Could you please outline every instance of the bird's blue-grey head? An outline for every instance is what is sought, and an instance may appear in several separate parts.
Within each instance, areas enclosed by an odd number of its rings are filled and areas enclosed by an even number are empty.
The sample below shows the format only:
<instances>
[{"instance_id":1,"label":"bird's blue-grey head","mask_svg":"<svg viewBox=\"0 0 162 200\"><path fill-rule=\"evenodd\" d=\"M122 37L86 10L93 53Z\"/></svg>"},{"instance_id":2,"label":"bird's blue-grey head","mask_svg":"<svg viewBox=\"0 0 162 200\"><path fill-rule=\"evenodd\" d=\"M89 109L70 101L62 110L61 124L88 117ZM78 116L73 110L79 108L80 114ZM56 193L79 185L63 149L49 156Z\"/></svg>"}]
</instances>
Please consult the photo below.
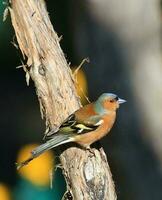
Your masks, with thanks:
<instances>
[{"instance_id":1,"label":"bird's blue-grey head","mask_svg":"<svg viewBox=\"0 0 162 200\"><path fill-rule=\"evenodd\" d=\"M103 114L108 112L108 110L103 107L103 102L108 101L110 102L110 105L114 103L119 106L119 104L125 103L126 101L126 100L119 98L116 94L110 93L103 93L97 100L95 103L95 111L100 114L101 113Z\"/></svg>"}]
</instances>

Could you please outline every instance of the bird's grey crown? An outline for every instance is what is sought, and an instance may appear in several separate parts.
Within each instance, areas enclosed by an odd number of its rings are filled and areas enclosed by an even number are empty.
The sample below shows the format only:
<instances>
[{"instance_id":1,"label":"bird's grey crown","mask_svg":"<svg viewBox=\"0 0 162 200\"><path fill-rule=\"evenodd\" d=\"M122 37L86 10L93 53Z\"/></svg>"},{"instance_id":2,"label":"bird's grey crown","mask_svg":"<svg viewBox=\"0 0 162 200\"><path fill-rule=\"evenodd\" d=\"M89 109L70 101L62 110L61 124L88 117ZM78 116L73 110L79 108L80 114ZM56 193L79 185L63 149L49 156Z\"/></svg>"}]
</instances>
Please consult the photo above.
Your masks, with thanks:
<instances>
[{"instance_id":1,"label":"bird's grey crown","mask_svg":"<svg viewBox=\"0 0 162 200\"><path fill-rule=\"evenodd\" d=\"M108 98L115 99L119 97L115 94L111 93L104 93L97 99L100 101L102 101Z\"/></svg>"}]
</instances>

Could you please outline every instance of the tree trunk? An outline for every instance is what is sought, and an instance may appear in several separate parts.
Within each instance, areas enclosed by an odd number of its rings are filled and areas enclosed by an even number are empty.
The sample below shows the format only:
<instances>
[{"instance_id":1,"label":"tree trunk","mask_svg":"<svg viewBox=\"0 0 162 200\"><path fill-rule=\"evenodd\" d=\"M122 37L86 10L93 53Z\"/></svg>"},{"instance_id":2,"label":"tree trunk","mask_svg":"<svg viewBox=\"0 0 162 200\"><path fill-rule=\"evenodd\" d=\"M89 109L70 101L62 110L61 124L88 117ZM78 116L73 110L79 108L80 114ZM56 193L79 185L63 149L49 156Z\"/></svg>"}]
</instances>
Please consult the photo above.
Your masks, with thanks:
<instances>
[{"instance_id":1,"label":"tree trunk","mask_svg":"<svg viewBox=\"0 0 162 200\"><path fill-rule=\"evenodd\" d=\"M12 0L10 11L12 23L14 28L19 46L25 60L27 57L27 65L22 66L26 73L26 79L28 84L30 76L35 84L36 90L40 104L40 108L42 115L46 120L46 124L47 128L57 128L66 117L80 107L80 101L76 94L73 77L60 46L58 36L54 31L48 16L45 4L43 0ZM115 200L116 196L113 182L111 174L107 161L106 156L102 148L99 150L91 149L91 152L80 149L81 148L71 147L66 150L61 154L60 159L62 164L63 170L67 184L67 188L74 200L79 200L83 199L87 200L91 199L102 200Z\"/></svg>"}]
</instances>

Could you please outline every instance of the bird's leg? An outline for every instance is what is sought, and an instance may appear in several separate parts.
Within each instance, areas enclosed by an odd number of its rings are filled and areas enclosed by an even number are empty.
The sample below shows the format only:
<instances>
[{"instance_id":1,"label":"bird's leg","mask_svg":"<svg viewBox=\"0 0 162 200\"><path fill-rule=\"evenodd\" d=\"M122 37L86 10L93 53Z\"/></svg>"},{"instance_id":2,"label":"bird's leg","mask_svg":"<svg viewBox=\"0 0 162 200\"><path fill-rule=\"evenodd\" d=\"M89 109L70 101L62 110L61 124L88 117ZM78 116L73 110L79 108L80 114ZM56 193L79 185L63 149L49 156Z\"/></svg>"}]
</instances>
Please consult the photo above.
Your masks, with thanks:
<instances>
[{"instance_id":1,"label":"bird's leg","mask_svg":"<svg viewBox=\"0 0 162 200\"><path fill-rule=\"evenodd\" d=\"M88 150L94 157L95 155L95 154L92 148L88 147L90 148L87 148L87 152Z\"/></svg>"},{"instance_id":2,"label":"bird's leg","mask_svg":"<svg viewBox=\"0 0 162 200\"><path fill-rule=\"evenodd\" d=\"M83 146L82 144L82 146L85 151L89 151L94 157L95 155L95 154L93 150L90 146L91 145L85 145Z\"/></svg>"}]
</instances>

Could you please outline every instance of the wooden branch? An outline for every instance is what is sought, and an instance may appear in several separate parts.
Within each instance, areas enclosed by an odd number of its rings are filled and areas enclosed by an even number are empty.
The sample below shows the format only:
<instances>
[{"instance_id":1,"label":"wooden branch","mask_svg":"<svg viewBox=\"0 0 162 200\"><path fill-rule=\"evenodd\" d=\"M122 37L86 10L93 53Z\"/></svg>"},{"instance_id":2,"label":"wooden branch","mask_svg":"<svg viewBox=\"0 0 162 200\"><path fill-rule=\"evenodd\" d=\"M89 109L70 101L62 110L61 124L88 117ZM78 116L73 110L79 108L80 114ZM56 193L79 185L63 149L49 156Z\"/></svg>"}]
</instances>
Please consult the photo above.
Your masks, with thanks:
<instances>
[{"instance_id":1,"label":"wooden branch","mask_svg":"<svg viewBox=\"0 0 162 200\"><path fill-rule=\"evenodd\" d=\"M60 46L58 36L54 31L49 18L44 1L42 0L12 0L10 11L12 23L14 28L19 46L24 58L27 59L27 66L23 66L26 73L27 84L29 81L30 76L35 84L36 90L40 104L41 116L46 118L46 126L52 128L58 127L63 120L70 114L80 107L80 102L75 90L73 77ZM80 199L88 200L92 199L103 200L115 200L116 196L113 182L105 154L103 149L97 150L92 148L91 152L80 149L81 148L71 147L62 153L60 157L63 168L63 172L67 183L67 188L75 200L82 200Z\"/></svg>"}]
</instances>

